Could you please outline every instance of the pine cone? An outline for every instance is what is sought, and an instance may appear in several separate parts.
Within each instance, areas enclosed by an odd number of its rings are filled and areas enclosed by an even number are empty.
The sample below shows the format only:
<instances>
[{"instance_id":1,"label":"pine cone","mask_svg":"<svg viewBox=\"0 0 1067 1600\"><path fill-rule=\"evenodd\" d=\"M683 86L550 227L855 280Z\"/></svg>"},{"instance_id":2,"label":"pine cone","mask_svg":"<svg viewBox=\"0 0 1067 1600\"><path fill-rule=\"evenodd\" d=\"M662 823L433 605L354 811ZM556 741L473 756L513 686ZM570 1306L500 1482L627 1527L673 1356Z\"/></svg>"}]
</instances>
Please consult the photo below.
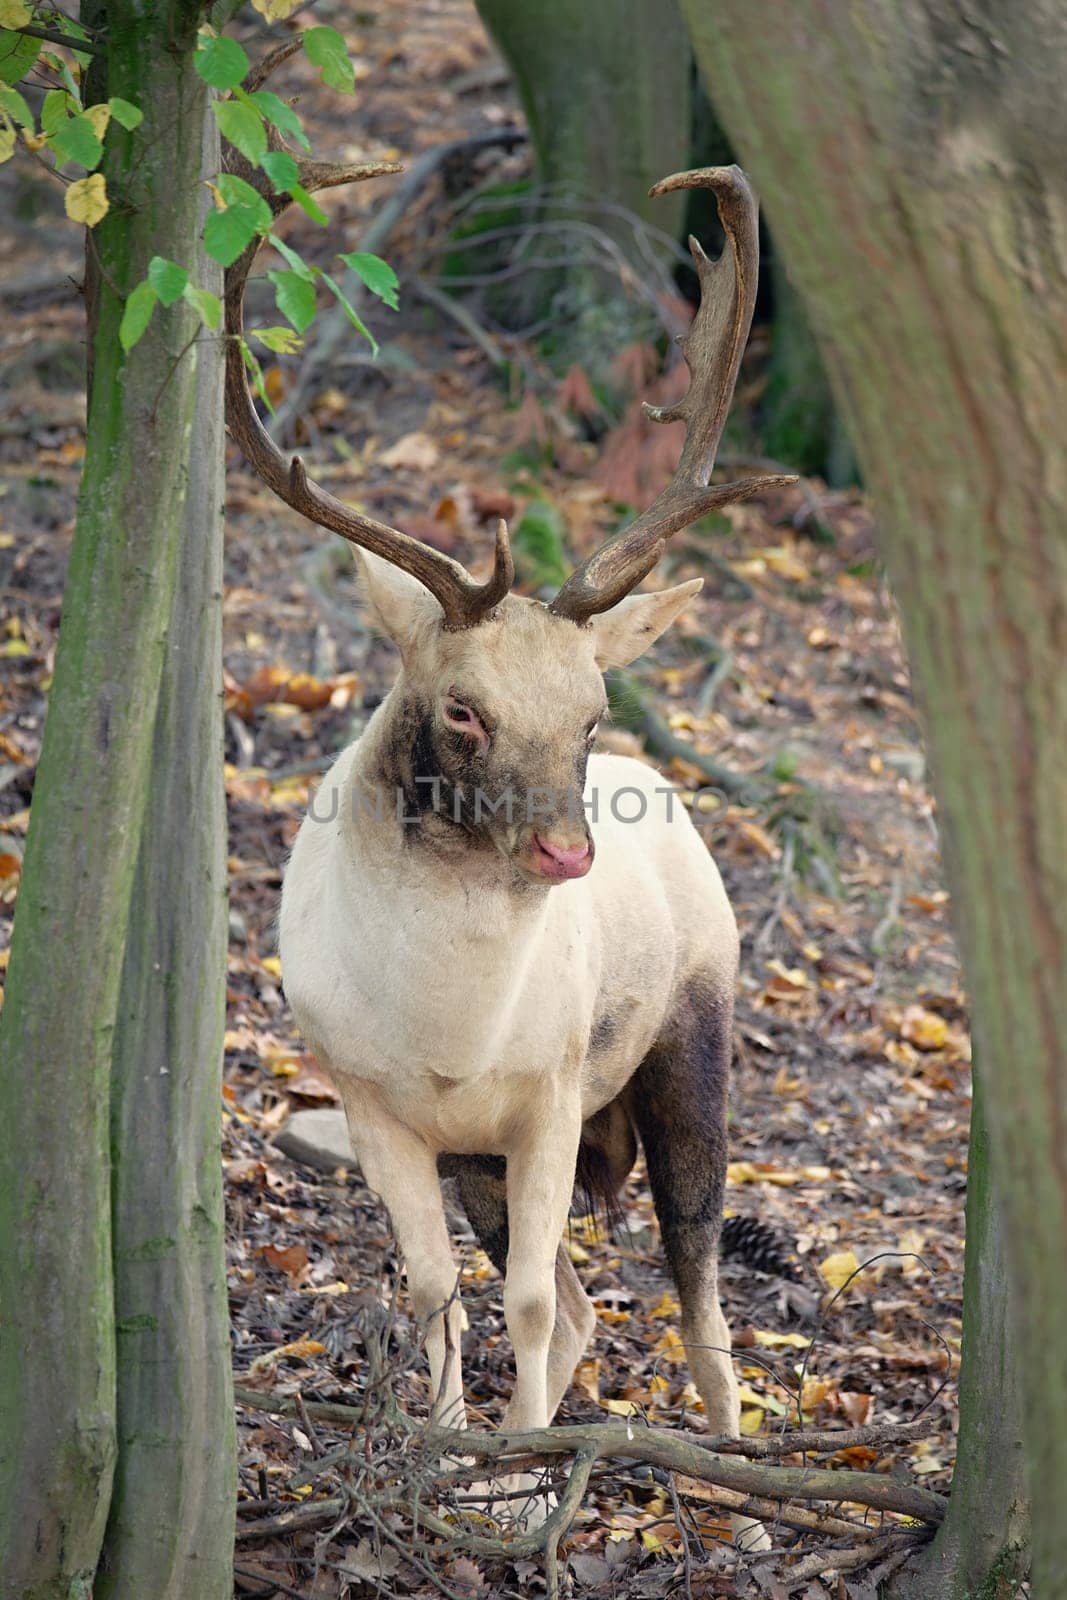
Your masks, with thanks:
<instances>
[{"instance_id":1,"label":"pine cone","mask_svg":"<svg viewBox=\"0 0 1067 1600\"><path fill-rule=\"evenodd\" d=\"M756 1218L738 1215L724 1219L720 1236L720 1255L741 1261L753 1270L794 1282L800 1281L800 1271L786 1238L770 1225Z\"/></svg>"}]
</instances>

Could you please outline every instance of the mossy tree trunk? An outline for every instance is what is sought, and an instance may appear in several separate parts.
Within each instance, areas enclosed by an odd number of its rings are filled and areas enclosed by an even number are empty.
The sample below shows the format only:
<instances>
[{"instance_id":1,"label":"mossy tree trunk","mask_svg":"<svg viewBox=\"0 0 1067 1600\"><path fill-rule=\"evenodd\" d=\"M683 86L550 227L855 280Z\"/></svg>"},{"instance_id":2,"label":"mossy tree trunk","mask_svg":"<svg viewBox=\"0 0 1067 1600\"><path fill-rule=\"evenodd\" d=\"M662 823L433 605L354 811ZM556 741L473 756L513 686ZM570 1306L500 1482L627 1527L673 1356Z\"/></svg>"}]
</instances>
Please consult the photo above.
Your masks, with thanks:
<instances>
[{"instance_id":1,"label":"mossy tree trunk","mask_svg":"<svg viewBox=\"0 0 1067 1600\"><path fill-rule=\"evenodd\" d=\"M947 0L799 0L786 11L767 0L684 0L692 35L718 109L756 183L812 318L866 478L878 502L885 554L901 609L917 688L924 703L947 862L969 991L1004 1240L990 1222L979 1289L971 1250L964 1345L988 1377L965 1390L953 1515L956 1546L944 1535L939 1596L971 1593L977 1564L991 1576L1020 1537L1011 1389L985 1387L1018 1359L1032 1500L1035 1595L1059 1594L1067 1567L1067 1523L1059 1503L1067 1472L1067 988L1067 478L1061 434L1067 407L1067 304L1064 62L1067 58L1067 12L1047 0L965 14ZM1006 1261L1015 1332L995 1313L1009 1287L997 1288L997 1250ZM962 1507L983 1505L985 1526L964 1525Z\"/></svg>"},{"instance_id":2,"label":"mossy tree trunk","mask_svg":"<svg viewBox=\"0 0 1067 1600\"><path fill-rule=\"evenodd\" d=\"M1007 1250L1002 1214L994 1196L982 1084L976 1076L972 1111L967 1193L963 1353L959 1388L960 1448L948 1514L928 1552L896 1578L893 1592L904 1600L1013 1600L1025 1571L1028 1539L1028 1499L1022 1435L1021 1375L1011 1319Z\"/></svg>"},{"instance_id":3,"label":"mossy tree trunk","mask_svg":"<svg viewBox=\"0 0 1067 1600\"><path fill-rule=\"evenodd\" d=\"M653 202L647 196L651 183L684 165L689 145L691 52L677 0L545 0L534 7L523 0L476 0L481 18L513 71L537 156L540 181L588 201L596 223L618 240L624 251L633 248L628 230L600 204L622 206L656 228L676 236L680 230L684 195Z\"/></svg>"},{"instance_id":4,"label":"mossy tree trunk","mask_svg":"<svg viewBox=\"0 0 1067 1600\"><path fill-rule=\"evenodd\" d=\"M145 123L132 135L111 122L104 168L113 205L92 236L100 270L85 467L43 750L37 777L0 1030L0 1275L4 1298L0 1367L0 1543L3 1595L25 1600L72 1600L90 1595L103 1536L116 1450L116 1407L109 1128L109 1090L131 894L153 761L153 737L183 532L196 371L193 353L178 359L195 332L193 315L180 303L162 315L128 356L117 341L124 300L154 254L185 258L197 227L206 90L191 66L200 7L185 0L163 6L144 0L107 0L108 90L142 106Z\"/></svg>"},{"instance_id":5,"label":"mossy tree trunk","mask_svg":"<svg viewBox=\"0 0 1067 1600\"><path fill-rule=\"evenodd\" d=\"M577 360L601 382L622 345L636 338L634 281L667 284L673 256L669 241L680 237L685 194L650 201L647 189L660 178L687 165L690 136L692 56L677 0L546 0L535 6L524 0L477 0L479 13L514 74L536 156L538 181L547 191L537 211L522 213L524 221L546 225L525 247L541 265L505 283L493 298L494 313L515 326L547 322L551 328L545 351L558 354L561 365ZM635 231L634 218L656 232ZM559 267L545 271L545 263L559 260ZM655 318L643 317L651 331Z\"/></svg>"},{"instance_id":6,"label":"mossy tree trunk","mask_svg":"<svg viewBox=\"0 0 1067 1600\"><path fill-rule=\"evenodd\" d=\"M760 426L765 453L802 473L819 475L832 485L848 482L855 476L855 468L823 360L802 299L791 282L786 265L771 240L774 309L766 389L760 409Z\"/></svg>"},{"instance_id":7,"label":"mossy tree trunk","mask_svg":"<svg viewBox=\"0 0 1067 1600\"><path fill-rule=\"evenodd\" d=\"M111 1508L95 1600L228 1600L232 1593L236 1465L223 1239L223 1205L219 1143L227 938L226 817L222 773L223 340L203 334L196 344L196 383L179 565L157 714L153 759L130 916L113 1059L112 1127L113 1249L117 1343L118 1451ZM222 297L222 270L200 250L195 281ZM204 175L220 171L217 129L210 115L205 119Z\"/></svg>"}]
</instances>

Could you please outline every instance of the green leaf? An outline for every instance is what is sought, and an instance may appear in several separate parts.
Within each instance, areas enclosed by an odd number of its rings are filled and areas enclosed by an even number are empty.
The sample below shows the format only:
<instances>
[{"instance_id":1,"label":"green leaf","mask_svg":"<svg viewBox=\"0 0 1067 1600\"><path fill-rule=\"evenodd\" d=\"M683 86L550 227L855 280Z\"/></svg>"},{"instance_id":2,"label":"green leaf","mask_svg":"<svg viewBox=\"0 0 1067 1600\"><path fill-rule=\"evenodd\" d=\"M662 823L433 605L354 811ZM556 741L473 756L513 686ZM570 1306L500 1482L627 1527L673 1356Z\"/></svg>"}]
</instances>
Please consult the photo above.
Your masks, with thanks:
<instances>
[{"instance_id":1,"label":"green leaf","mask_svg":"<svg viewBox=\"0 0 1067 1600\"><path fill-rule=\"evenodd\" d=\"M41 109L41 129L46 134L54 134L69 117L72 111L72 104L66 90L54 89L46 92Z\"/></svg>"},{"instance_id":2,"label":"green leaf","mask_svg":"<svg viewBox=\"0 0 1067 1600\"><path fill-rule=\"evenodd\" d=\"M13 122L32 131L34 127L34 118L24 98L15 88L0 87L0 110Z\"/></svg>"},{"instance_id":3,"label":"green leaf","mask_svg":"<svg viewBox=\"0 0 1067 1600\"><path fill-rule=\"evenodd\" d=\"M261 164L278 191L288 192L312 220L321 225L325 225L328 219L326 214L313 198L298 181L299 171L297 163L286 151L270 151L263 159Z\"/></svg>"},{"instance_id":4,"label":"green leaf","mask_svg":"<svg viewBox=\"0 0 1067 1600\"><path fill-rule=\"evenodd\" d=\"M287 151L269 151L262 159L261 165L277 191L289 191L299 178L299 170L295 160Z\"/></svg>"},{"instance_id":5,"label":"green leaf","mask_svg":"<svg viewBox=\"0 0 1067 1600\"><path fill-rule=\"evenodd\" d=\"M146 278L135 287L127 299L119 330L119 339L124 351L128 352L135 346L148 328L157 300L157 291Z\"/></svg>"},{"instance_id":6,"label":"green leaf","mask_svg":"<svg viewBox=\"0 0 1067 1600\"><path fill-rule=\"evenodd\" d=\"M314 282L296 271L286 270L276 270L268 272L268 277L275 287L275 298L279 311L289 321L299 334L303 334L314 319L316 312L316 295Z\"/></svg>"},{"instance_id":7,"label":"green leaf","mask_svg":"<svg viewBox=\"0 0 1067 1600\"><path fill-rule=\"evenodd\" d=\"M282 326L274 326L253 331L252 336L274 353L283 354L292 354L301 348L303 341L292 329Z\"/></svg>"},{"instance_id":8,"label":"green leaf","mask_svg":"<svg viewBox=\"0 0 1067 1600\"><path fill-rule=\"evenodd\" d=\"M341 260L358 276L369 291L383 301L389 308L397 310L399 282L396 272L389 264L374 254L363 252L351 252L340 256Z\"/></svg>"},{"instance_id":9,"label":"green leaf","mask_svg":"<svg viewBox=\"0 0 1067 1600\"><path fill-rule=\"evenodd\" d=\"M238 346L251 377L253 391L264 403L270 413L274 415L274 408L271 402L265 386L262 370L257 359L247 343L243 338L238 338Z\"/></svg>"},{"instance_id":10,"label":"green leaf","mask_svg":"<svg viewBox=\"0 0 1067 1600\"><path fill-rule=\"evenodd\" d=\"M240 44L233 38L201 34L200 47L194 57L194 65L198 74L204 82L219 90L228 91L242 83L250 68L249 58Z\"/></svg>"},{"instance_id":11,"label":"green leaf","mask_svg":"<svg viewBox=\"0 0 1067 1600\"><path fill-rule=\"evenodd\" d=\"M325 225L328 220L327 215L308 192L299 183L295 183L289 191L294 199L311 219L320 225Z\"/></svg>"},{"instance_id":12,"label":"green leaf","mask_svg":"<svg viewBox=\"0 0 1067 1600\"><path fill-rule=\"evenodd\" d=\"M159 256L154 256L149 263L147 274L147 280L155 291L161 304L167 308L183 296L188 283L188 272L180 265Z\"/></svg>"},{"instance_id":13,"label":"green leaf","mask_svg":"<svg viewBox=\"0 0 1067 1600\"><path fill-rule=\"evenodd\" d=\"M83 104L80 89L74 79L69 66L65 59L46 53L45 60L60 77L78 109L82 110Z\"/></svg>"},{"instance_id":14,"label":"green leaf","mask_svg":"<svg viewBox=\"0 0 1067 1600\"><path fill-rule=\"evenodd\" d=\"M310 144L297 114L275 94L268 90L259 90L249 95L238 88L235 93L240 102L254 105L260 112L281 134L291 137L306 150L310 150Z\"/></svg>"},{"instance_id":15,"label":"green leaf","mask_svg":"<svg viewBox=\"0 0 1067 1600\"><path fill-rule=\"evenodd\" d=\"M335 29L325 26L319 26L307 30L301 35L306 56L314 64L319 67L323 82L332 88L342 91L353 91L355 86L354 72L343 37Z\"/></svg>"},{"instance_id":16,"label":"green leaf","mask_svg":"<svg viewBox=\"0 0 1067 1600\"><path fill-rule=\"evenodd\" d=\"M128 131L133 131L142 123L144 115L140 108L128 101L118 96L112 96L107 103L116 121Z\"/></svg>"},{"instance_id":17,"label":"green leaf","mask_svg":"<svg viewBox=\"0 0 1067 1600\"><path fill-rule=\"evenodd\" d=\"M216 186L227 206L236 206L249 208L255 212L257 217L257 231L266 232L270 227L272 220L272 214L268 203L253 186L236 175L223 173L218 176Z\"/></svg>"},{"instance_id":18,"label":"green leaf","mask_svg":"<svg viewBox=\"0 0 1067 1600\"><path fill-rule=\"evenodd\" d=\"M251 207L236 205L227 207L224 211L212 211L206 220L203 233L203 242L206 253L225 268L231 265L242 253L259 231L259 220L257 214Z\"/></svg>"},{"instance_id":19,"label":"green leaf","mask_svg":"<svg viewBox=\"0 0 1067 1600\"><path fill-rule=\"evenodd\" d=\"M242 153L254 166L259 164L268 147L266 127L263 117L256 108L236 100L214 101L212 107L222 135Z\"/></svg>"},{"instance_id":20,"label":"green leaf","mask_svg":"<svg viewBox=\"0 0 1067 1600\"><path fill-rule=\"evenodd\" d=\"M0 31L0 83L14 84L28 74L42 50L42 42L13 31L5 29Z\"/></svg>"},{"instance_id":21,"label":"green leaf","mask_svg":"<svg viewBox=\"0 0 1067 1600\"><path fill-rule=\"evenodd\" d=\"M315 276L314 270L305 262L301 256L274 233L270 233L268 237L270 242L295 273L313 284Z\"/></svg>"},{"instance_id":22,"label":"green leaf","mask_svg":"<svg viewBox=\"0 0 1067 1600\"><path fill-rule=\"evenodd\" d=\"M182 296L198 313L204 326L213 331L218 329L221 321L222 308L220 299L213 292L198 287L191 283L186 283Z\"/></svg>"},{"instance_id":23,"label":"green leaf","mask_svg":"<svg viewBox=\"0 0 1067 1600\"><path fill-rule=\"evenodd\" d=\"M90 171L98 165L103 153L103 146L87 116L80 114L68 119L48 140L49 145L56 155L59 166L74 161Z\"/></svg>"},{"instance_id":24,"label":"green leaf","mask_svg":"<svg viewBox=\"0 0 1067 1600\"><path fill-rule=\"evenodd\" d=\"M350 322L371 346L373 354L377 356L379 349L378 342L362 320L335 280L327 273L321 272L320 276L337 299Z\"/></svg>"}]
</instances>

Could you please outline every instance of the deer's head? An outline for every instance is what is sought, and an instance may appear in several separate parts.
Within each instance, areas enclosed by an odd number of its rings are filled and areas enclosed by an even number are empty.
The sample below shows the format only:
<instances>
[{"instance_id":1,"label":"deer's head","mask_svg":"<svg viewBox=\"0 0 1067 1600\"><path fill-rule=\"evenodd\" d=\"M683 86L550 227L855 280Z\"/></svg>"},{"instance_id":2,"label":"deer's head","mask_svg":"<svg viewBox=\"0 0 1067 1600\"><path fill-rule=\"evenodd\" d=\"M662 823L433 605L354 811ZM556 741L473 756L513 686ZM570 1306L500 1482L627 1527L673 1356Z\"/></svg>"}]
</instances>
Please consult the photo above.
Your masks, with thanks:
<instances>
[{"instance_id":1,"label":"deer's head","mask_svg":"<svg viewBox=\"0 0 1067 1600\"><path fill-rule=\"evenodd\" d=\"M399 647L403 666L394 694L396 708L390 723L400 747L389 753L388 767L403 789L407 816L434 814L501 851L526 878L551 884L586 875L593 862L593 841L583 803L588 755L607 704L603 670L632 661L667 628L701 586L699 579L659 593L632 595L580 627L534 600L508 594L476 628L448 629L439 603L405 571L380 558L360 552L365 588L379 623Z\"/></svg>"},{"instance_id":2,"label":"deer's head","mask_svg":"<svg viewBox=\"0 0 1067 1600\"><path fill-rule=\"evenodd\" d=\"M713 264L694 238L689 241L701 284L701 303L689 333L679 340L692 377L685 399L671 408L645 408L654 421L685 421L686 439L673 481L635 522L583 562L549 604L511 594L514 571L505 524L498 527L492 574L479 584L451 557L346 505L310 481L298 456L287 461L261 425L248 390L241 351L243 293L255 245L226 273L228 426L261 477L287 503L358 546L367 587L379 620L401 650L402 749L395 762L413 799L446 813L469 833L503 850L525 876L550 883L584 875L592 864L592 842L581 802L589 747L606 702L602 671L633 660L667 628L700 586L699 580L660 593L630 594L658 563L669 537L711 510L791 479L764 477L711 487L710 479L752 317L758 260L757 206L738 167L701 169L667 178L652 193L702 185L715 191L727 246ZM307 189L358 175L306 166L301 179ZM270 196L275 211L286 202Z\"/></svg>"}]
</instances>

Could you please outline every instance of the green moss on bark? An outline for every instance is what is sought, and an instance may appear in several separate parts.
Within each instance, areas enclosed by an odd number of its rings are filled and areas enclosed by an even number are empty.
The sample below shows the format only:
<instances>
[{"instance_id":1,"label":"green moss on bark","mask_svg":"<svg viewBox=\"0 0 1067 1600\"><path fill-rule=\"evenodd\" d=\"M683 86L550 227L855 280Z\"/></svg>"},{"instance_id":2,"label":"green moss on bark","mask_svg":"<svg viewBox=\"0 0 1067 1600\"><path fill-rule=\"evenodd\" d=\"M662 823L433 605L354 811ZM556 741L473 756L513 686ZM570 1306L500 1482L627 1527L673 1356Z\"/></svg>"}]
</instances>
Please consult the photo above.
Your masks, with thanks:
<instances>
[{"instance_id":1,"label":"green moss on bark","mask_svg":"<svg viewBox=\"0 0 1067 1600\"><path fill-rule=\"evenodd\" d=\"M65 1600L91 1588L105 1522L115 1455L115 1361L110 1228L109 1077L130 897L148 785L154 724L181 537L193 400L193 364L175 360L196 329L181 303L160 317L134 351L124 356L116 336L126 293L143 275L151 254L181 256L195 232L205 90L191 67L198 8L188 4L155 6L111 1L97 13L108 24L108 91L141 104L146 120L134 136L111 123L104 165L113 208L92 239L100 270L85 465L50 706L36 785L0 1029L0 1278L6 1289L0 1351L0 1545L4 1596L24 1600Z\"/></svg>"}]
</instances>

